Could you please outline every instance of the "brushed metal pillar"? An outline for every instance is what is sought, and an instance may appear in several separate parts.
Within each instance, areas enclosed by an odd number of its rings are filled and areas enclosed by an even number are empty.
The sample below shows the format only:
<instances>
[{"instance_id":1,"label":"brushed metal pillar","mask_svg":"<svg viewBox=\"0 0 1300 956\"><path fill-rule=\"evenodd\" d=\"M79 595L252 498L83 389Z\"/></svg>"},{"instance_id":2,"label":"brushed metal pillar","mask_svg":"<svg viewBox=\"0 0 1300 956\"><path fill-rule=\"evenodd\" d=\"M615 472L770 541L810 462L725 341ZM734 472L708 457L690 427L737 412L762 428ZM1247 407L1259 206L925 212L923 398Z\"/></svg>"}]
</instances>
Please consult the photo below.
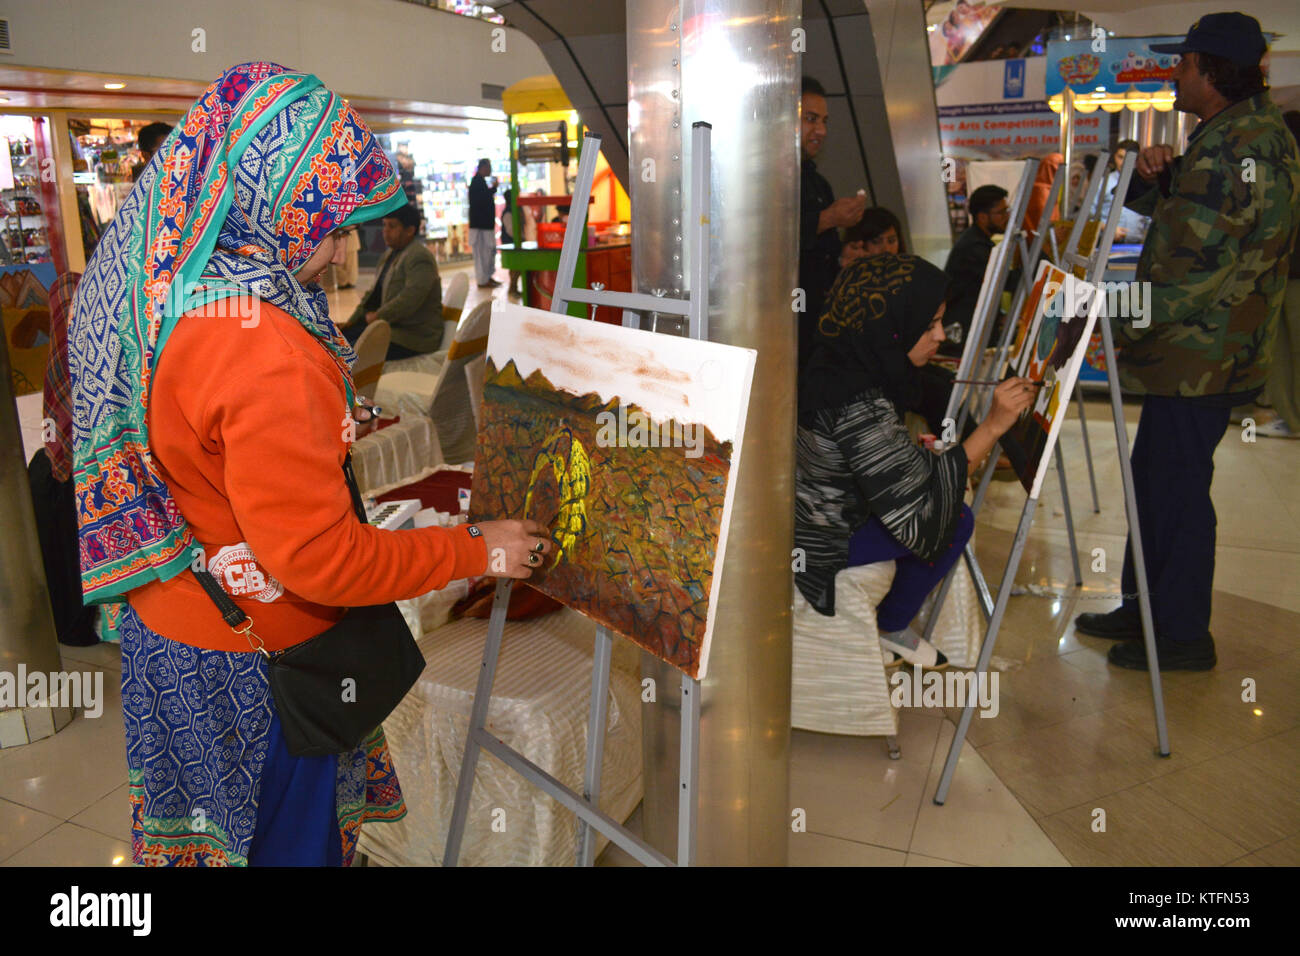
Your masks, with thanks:
<instances>
[{"instance_id":1,"label":"brushed metal pillar","mask_svg":"<svg viewBox=\"0 0 1300 956\"><path fill-rule=\"evenodd\" d=\"M1120 113L1118 136L1116 142L1128 139L1129 140L1138 141L1139 135L1139 114L1125 107Z\"/></svg>"},{"instance_id":2,"label":"brushed metal pillar","mask_svg":"<svg viewBox=\"0 0 1300 956\"><path fill-rule=\"evenodd\" d=\"M23 443L13 391L7 342L0 339L0 669L16 675L19 664L25 665L27 672L51 673L60 669L60 658L23 453ZM45 729L41 729L29 719L25 735L31 739L48 735L66 723L66 715L51 716L50 709L40 708L36 714Z\"/></svg>"},{"instance_id":3,"label":"brushed metal pillar","mask_svg":"<svg viewBox=\"0 0 1300 956\"><path fill-rule=\"evenodd\" d=\"M724 568L713 586L720 588L708 676L702 685L697 862L703 865L783 865L787 860L791 665L791 571L796 328L790 302L797 279L799 58L794 49L801 8L800 0L629 0L627 8L630 167L634 274L637 292L686 292L688 267L681 198L688 185L687 131L696 120L713 124L709 339L759 350ZM657 702L643 705L645 780L644 829L645 839L670 856L675 845L680 700L677 672L646 655L642 676L655 678ZM685 334L680 322L660 317L657 331Z\"/></svg>"},{"instance_id":4,"label":"brushed metal pillar","mask_svg":"<svg viewBox=\"0 0 1300 956\"><path fill-rule=\"evenodd\" d=\"M866 7L893 148L892 168L873 169L872 180L883 185L897 182L900 193L898 206L886 195L876 196L877 204L893 206L903 217L909 241L907 250L943 267L952 243L946 189L939 174L942 149L924 6L915 0L865 0ZM843 50L843 55L857 60L863 53L850 47Z\"/></svg>"}]
</instances>

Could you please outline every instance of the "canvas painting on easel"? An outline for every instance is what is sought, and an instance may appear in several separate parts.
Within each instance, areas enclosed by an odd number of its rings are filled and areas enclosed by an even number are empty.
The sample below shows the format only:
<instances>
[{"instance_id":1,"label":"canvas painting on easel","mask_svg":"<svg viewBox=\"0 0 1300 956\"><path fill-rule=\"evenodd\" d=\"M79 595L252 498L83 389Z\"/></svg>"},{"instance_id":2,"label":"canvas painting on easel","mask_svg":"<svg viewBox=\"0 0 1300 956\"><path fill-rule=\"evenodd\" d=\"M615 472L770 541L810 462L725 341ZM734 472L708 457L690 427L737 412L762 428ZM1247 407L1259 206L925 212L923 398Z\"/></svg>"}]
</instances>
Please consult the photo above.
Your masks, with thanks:
<instances>
[{"instance_id":1,"label":"canvas painting on easel","mask_svg":"<svg viewBox=\"0 0 1300 956\"><path fill-rule=\"evenodd\" d=\"M613 630L696 679L705 676L717 594L714 583L722 563L756 352L747 349L634 330L513 305L493 309L471 500L471 519L532 518L549 527L557 556L528 583Z\"/></svg>"},{"instance_id":2,"label":"canvas painting on easel","mask_svg":"<svg viewBox=\"0 0 1300 956\"><path fill-rule=\"evenodd\" d=\"M1075 279L1044 263L1026 306L1032 319L1012 365L1015 374L1042 383L1035 403L1003 437L1001 443L1023 485L1032 497L1037 497L1050 461L1050 451L1059 433L1098 314L1104 302L1095 286Z\"/></svg>"},{"instance_id":3,"label":"canvas painting on easel","mask_svg":"<svg viewBox=\"0 0 1300 956\"><path fill-rule=\"evenodd\" d=\"M1009 367L1014 369L1020 367L1024 344L1030 337L1030 331L1036 329L1047 304L1056 294L1065 282L1066 274L1044 259L1040 264L1034 284L1023 302L1017 321L1015 334L1008 357Z\"/></svg>"}]
</instances>

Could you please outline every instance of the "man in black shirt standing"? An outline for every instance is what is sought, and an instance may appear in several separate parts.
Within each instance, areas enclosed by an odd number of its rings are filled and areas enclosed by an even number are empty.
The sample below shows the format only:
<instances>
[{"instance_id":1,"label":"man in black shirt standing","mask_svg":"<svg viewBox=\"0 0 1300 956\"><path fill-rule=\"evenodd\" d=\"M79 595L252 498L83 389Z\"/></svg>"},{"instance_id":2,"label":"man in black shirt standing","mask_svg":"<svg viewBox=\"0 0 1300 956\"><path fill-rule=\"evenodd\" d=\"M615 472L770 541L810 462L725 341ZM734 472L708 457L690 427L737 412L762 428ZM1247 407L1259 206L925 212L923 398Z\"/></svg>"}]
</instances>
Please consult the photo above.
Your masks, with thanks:
<instances>
[{"instance_id":1,"label":"man in black shirt standing","mask_svg":"<svg viewBox=\"0 0 1300 956\"><path fill-rule=\"evenodd\" d=\"M974 190L968 202L971 224L954 245L947 260L944 270L952 280L954 296L947 305L944 324L960 323L963 332L962 343L969 334L974 311L982 287L984 275L993 246L993 235L1005 232L1008 224L1009 214L1006 189L993 185L985 185Z\"/></svg>"},{"instance_id":2,"label":"man in black shirt standing","mask_svg":"<svg viewBox=\"0 0 1300 956\"><path fill-rule=\"evenodd\" d=\"M496 252L495 235L495 179L489 184L488 178L491 172L491 161L483 157L479 162L476 174L472 179L469 188L469 215L468 228L470 244L474 259L476 277L479 288L493 288L501 284L493 278Z\"/></svg>"},{"instance_id":3,"label":"man in black shirt standing","mask_svg":"<svg viewBox=\"0 0 1300 956\"><path fill-rule=\"evenodd\" d=\"M799 367L806 362L813 342L814 332L829 290L838 272L841 245L838 228L852 226L861 219L868 201L864 195L836 200L829 182L817 172L814 160L826 136L827 104L823 87L814 78L804 77L802 85L801 118L801 204L799 286L804 291L804 310L798 317Z\"/></svg>"}]
</instances>

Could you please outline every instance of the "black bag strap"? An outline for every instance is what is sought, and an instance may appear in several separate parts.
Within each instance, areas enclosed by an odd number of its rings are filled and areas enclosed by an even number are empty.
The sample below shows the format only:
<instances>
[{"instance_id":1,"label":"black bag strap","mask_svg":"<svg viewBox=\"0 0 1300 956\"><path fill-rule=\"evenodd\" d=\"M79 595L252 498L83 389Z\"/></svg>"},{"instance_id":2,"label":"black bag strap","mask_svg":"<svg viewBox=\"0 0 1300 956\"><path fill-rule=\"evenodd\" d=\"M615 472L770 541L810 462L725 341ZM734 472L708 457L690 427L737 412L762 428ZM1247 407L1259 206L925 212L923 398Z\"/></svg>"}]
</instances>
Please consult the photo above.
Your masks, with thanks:
<instances>
[{"instance_id":1,"label":"black bag strap","mask_svg":"<svg viewBox=\"0 0 1300 956\"><path fill-rule=\"evenodd\" d=\"M235 603L206 568L193 572L195 577L218 609L224 621L233 629L242 634L252 643L251 620ZM362 497L352 468L350 453L343 462L344 478L350 493L354 509L360 521L364 524L368 522ZM262 650L259 637L255 649Z\"/></svg>"},{"instance_id":2,"label":"black bag strap","mask_svg":"<svg viewBox=\"0 0 1300 956\"><path fill-rule=\"evenodd\" d=\"M194 575L210 598L216 605L224 621L233 629L244 623L247 619L247 615L235 604L231 598L222 588L210 572L205 569L198 571L193 571Z\"/></svg>"}]
</instances>

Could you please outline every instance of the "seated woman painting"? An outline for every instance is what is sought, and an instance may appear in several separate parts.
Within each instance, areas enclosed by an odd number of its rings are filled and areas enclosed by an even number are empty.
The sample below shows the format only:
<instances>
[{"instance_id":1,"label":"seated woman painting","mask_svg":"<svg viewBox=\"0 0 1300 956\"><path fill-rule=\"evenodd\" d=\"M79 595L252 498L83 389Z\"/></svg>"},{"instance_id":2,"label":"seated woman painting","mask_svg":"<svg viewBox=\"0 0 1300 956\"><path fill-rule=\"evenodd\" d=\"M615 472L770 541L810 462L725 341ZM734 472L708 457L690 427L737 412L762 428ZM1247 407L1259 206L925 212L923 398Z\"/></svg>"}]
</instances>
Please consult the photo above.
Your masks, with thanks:
<instances>
[{"instance_id":1,"label":"seated woman painting","mask_svg":"<svg viewBox=\"0 0 1300 956\"><path fill-rule=\"evenodd\" d=\"M902 412L915 404L919 394L918 369L927 363L944 340L942 323L948 280L942 270L913 255L885 255L856 260L838 276L818 326L814 350L800 384L796 479L795 545L803 550L807 568L796 575L796 585L820 614L834 614L835 576L843 568L890 560L897 562L892 586L876 611L881 647L898 663L936 669L947 665L945 657L910 625L927 595L955 563L973 531L973 516L962 501L969 474L1032 402L1036 389L1027 379L1011 378L996 387L991 413L962 442L937 454L913 443L902 421Z\"/></svg>"}]
</instances>

